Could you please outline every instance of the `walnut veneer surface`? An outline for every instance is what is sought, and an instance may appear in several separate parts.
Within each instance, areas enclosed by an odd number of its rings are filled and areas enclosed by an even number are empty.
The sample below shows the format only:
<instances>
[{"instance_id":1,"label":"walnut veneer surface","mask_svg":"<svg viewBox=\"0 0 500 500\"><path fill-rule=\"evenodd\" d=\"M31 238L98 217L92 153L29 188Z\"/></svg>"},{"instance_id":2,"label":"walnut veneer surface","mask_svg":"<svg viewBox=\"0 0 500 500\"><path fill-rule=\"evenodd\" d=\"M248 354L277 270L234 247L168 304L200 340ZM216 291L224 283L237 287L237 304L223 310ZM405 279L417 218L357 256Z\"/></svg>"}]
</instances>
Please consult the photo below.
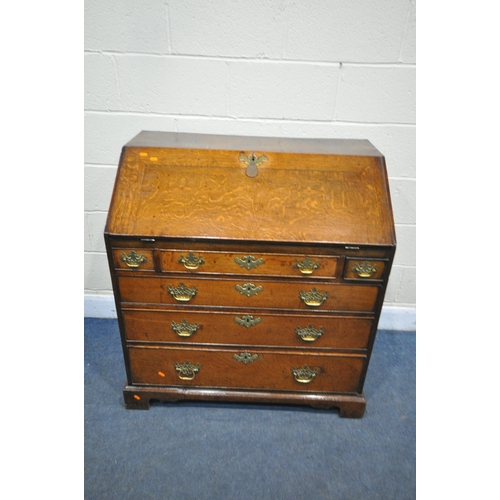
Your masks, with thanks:
<instances>
[{"instance_id":1,"label":"walnut veneer surface","mask_svg":"<svg viewBox=\"0 0 500 500\"><path fill-rule=\"evenodd\" d=\"M363 387L396 245L395 233L384 157L368 141L322 139L306 140L198 135L158 132L140 132L122 151L105 231L105 238L120 327L127 378L124 393L126 409L148 409L151 400L170 401L190 399L306 404L322 408L339 407L341 416L362 417L366 404Z\"/></svg>"}]
</instances>

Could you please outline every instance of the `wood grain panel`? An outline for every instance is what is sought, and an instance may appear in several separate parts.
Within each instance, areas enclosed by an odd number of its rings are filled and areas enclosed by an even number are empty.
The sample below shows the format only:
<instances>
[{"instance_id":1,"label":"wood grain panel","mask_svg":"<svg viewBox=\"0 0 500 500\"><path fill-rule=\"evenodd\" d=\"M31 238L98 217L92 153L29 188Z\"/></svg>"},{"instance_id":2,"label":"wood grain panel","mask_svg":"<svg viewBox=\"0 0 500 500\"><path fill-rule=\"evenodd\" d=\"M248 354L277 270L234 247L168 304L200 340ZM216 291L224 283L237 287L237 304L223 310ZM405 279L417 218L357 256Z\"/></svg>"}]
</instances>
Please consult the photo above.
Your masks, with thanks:
<instances>
[{"instance_id":1,"label":"wood grain panel","mask_svg":"<svg viewBox=\"0 0 500 500\"><path fill-rule=\"evenodd\" d=\"M278 282L258 280L249 281L232 279L201 279L191 278L181 280L177 277L149 277L127 276L118 276L120 295L123 302L169 304L179 304L168 291L170 286L178 287L182 284L191 289L196 288L197 293L190 301L181 305L230 307L247 308L253 309L258 308L312 310L351 311L370 312L374 310L379 288L375 286L346 285L311 282ZM328 298L318 307L309 307L298 297L301 291L310 292L314 287L321 293L328 293ZM252 296L247 296L239 292L235 287L250 284L256 287L263 287L261 291Z\"/></svg>"},{"instance_id":2,"label":"wood grain panel","mask_svg":"<svg viewBox=\"0 0 500 500\"><path fill-rule=\"evenodd\" d=\"M189 343L213 345L279 346L303 348L326 348L365 349L367 346L373 319L354 317L339 317L317 314L287 315L270 314L264 311L212 311L174 310L162 311L124 310L122 314L125 327L126 341L149 342ZM323 334L313 341L304 341L297 335L296 330L306 328L311 325L318 330L323 330ZM172 322L177 326L184 321L197 326L197 331L188 337L180 337L172 327ZM256 324L247 327L244 319L242 325L235 320L240 319L250 315Z\"/></svg>"},{"instance_id":3,"label":"wood grain panel","mask_svg":"<svg viewBox=\"0 0 500 500\"><path fill-rule=\"evenodd\" d=\"M240 162L238 151L194 150L179 149L167 150L153 149L125 151L122 161L106 229L107 233L149 236L168 236L178 238L201 238L235 240L340 243L390 244L394 242L391 207L387 195L387 181L383 162L381 157L316 155L264 152L269 160L260 166L258 176L251 178L245 174L246 165Z\"/></svg>"},{"instance_id":4,"label":"wood grain panel","mask_svg":"<svg viewBox=\"0 0 500 500\"><path fill-rule=\"evenodd\" d=\"M385 266L385 262L383 261L375 260L367 258L363 258L359 259L346 259L344 274L344 279L361 280L381 280L384 272ZM355 269L359 268L363 269L365 267L372 269L368 276L363 276Z\"/></svg>"},{"instance_id":5,"label":"wood grain panel","mask_svg":"<svg viewBox=\"0 0 500 500\"><path fill-rule=\"evenodd\" d=\"M199 251L191 252L197 258L202 258L204 262L196 269L187 269L180 261L182 257L188 257L189 253L185 251L161 251L162 270L166 272L173 272L201 274L264 276L276 276L320 278L334 278L337 270L338 258L329 256L302 254L298 255L284 254L270 254L252 250L251 244L247 251L238 253L228 252L221 253L208 251ZM320 266L308 275L304 275L295 264L304 261L307 257ZM262 263L253 268L249 269L242 265L237 263L236 259L244 260L249 256Z\"/></svg>"},{"instance_id":6,"label":"wood grain panel","mask_svg":"<svg viewBox=\"0 0 500 500\"><path fill-rule=\"evenodd\" d=\"M141 248L125 248L121 249L113 249L113 260L116 269L124 269L132 271L139 270L141 271L146 270L154 270L153 250ZM137 267L133 267L125 261L130 258L133 263L131 255L133 251L139 258L143 257Z\"/></svg>"},{"instance_id":7,"label":"wood grain panel","mask_svg":"<svg viewBox=\"0 0 500 500\"><path fill-rule=\"evenodd\" d=\"M133 384L184 386L217 387L299 391L310 390L321 392L344 392L357 393L361 372L367 356L350 354L351 355L302 353L298 354L285 351L267 350L258 350L250 351L251 356L257 354L258 358L247 364L238 361L233 357L246 351L230 349L168 348L129 347L129 355ZM297 383L292 373L292 369L307 366L312 370L316 369L318 373L309 384ZM198 364L199 370L192 380L181 380L175 368L175 364L182 364L187 361L194 366Z\"/></svg>"}]
</instances>

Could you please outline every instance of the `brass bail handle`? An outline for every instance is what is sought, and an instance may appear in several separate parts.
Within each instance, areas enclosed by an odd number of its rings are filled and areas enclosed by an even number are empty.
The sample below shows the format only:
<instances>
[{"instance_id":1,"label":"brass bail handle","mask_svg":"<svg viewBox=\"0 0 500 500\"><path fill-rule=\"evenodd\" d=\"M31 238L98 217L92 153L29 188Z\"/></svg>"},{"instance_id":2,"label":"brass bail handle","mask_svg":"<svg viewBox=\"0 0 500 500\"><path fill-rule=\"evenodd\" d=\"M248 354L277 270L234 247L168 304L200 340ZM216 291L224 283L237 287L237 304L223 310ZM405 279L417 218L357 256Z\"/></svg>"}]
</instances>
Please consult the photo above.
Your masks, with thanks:
<instances>
[{"instance_id":1,"label":"brass bail handle","mask_svg":"<svg viewBox=\"0 0 500 500\"><path fill-rule=\"evenodd\" d=\"M253 151L249 157L242 152L239 157L239 161L247 164L246 175L251 178L257 176L258 172L257 166L269 160L265 155L257 157Z\"/></svg>"}]
</instances>

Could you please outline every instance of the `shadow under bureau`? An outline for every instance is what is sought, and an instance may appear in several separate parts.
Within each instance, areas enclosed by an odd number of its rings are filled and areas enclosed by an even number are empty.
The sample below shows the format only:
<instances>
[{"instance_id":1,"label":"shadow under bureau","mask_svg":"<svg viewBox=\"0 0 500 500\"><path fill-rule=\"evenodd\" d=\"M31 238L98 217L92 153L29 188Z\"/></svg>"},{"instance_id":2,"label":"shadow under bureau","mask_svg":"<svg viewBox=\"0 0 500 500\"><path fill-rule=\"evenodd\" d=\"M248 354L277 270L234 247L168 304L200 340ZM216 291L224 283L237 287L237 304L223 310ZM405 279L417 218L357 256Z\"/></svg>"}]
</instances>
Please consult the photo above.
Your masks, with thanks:
<instances>
[{"instance_id":1,"label":"shadow under bureau","mask_svg":"<svg viewBox=\"0 0 500 500\"><path fill-rule=\"evenodd\" d=\"M363 388L396 245L395 233L384 157L366 140L252 138L143 131L123 147L104 234L121 334L127 381L123 391L126 409L149 409L150 400L175 401L183 399L263 403L305 404L320 408L339 407L341 417L362 417L366 404Z\"/></svg>"}]
</instances>

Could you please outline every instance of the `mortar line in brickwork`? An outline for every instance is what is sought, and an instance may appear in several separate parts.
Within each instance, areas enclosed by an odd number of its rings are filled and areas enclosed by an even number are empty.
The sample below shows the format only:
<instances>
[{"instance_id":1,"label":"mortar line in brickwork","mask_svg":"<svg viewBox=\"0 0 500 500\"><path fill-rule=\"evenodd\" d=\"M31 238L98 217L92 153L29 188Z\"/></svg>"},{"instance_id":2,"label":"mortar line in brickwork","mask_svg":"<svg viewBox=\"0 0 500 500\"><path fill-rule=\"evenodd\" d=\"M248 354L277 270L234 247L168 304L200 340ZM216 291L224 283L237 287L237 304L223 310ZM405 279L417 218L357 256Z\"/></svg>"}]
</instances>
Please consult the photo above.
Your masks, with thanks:
<instances>
[{"instance_id":1,"label":"mortar line in brickwork","mask_svg":"<svg viewBox=\"0 0 500 500\"><path fill-rule=\"evenodd\" d=\"M229 115L230 101L230 67L227 61L225 65L226 69L226 115Z\"/></svg>"},{"instance_id":2,"label":"mortar line in brickwork","mask_svg":"<svg viewBox=\"0 0 500 500\"><path fill-rule=\"evenodd\" d=\"M290 4L289 0L287 0L286 5L286 18L283 39L282 59L286 58L288 44L287 43L288 39L289 23L289 18Z\"/></svg>"},{"instance_id":3,"label":"mortar line in brickwork","mask_svg":"<svg viewBox=\"0 0 500 500\"><path fill-rule=\"evenodd\" d=\"M374 67L416 68L416 63L408 63L395 61L391 62L382 62L344 61L328 61L295 59L273 58L262 58L251 56L219 56L175 53L153 53L106 50L95 50L85 49L84 54L98 54L110 56L114 55L119 56L130 56L155 57L169 59L184 59L205 60L235 62L245 62L266 63L271 64L275 63L288 64L302 64L322 66L332 66L337 67L341 63L347 66Z\"/></svg>"},{"instance_id":4,"label":"mortar line in brickwork","mask_svg":"<svg viewBox=\"0 0 500 500\"><path fill-rule=\"evenodd\" d=\"M88 167L111 168L116 169L116 165L113 165L109 163L100 163L88 162L84 162L83 165L84 167Z\"/></svg>"},{"instance_id":5,"label":"mortar line in brickwork","mask_svg":"<svg viewBox=\"0 0 500 500\"><path fill-rule=\"evenodd\" d=\"M85 209L84 212L84 214L104 214L108 213L108 210L99 209L93 210L89 209Z\"/></svg>"},{"instance_id":6,"label":"mortar line in brickwork","mask_svg":"<svg viewBox=\"0 0 500 500\"><path fill-rule=\"evenodd\" d=\"M169 6L168 2L165 2L166 11L165 12L166 17L167 35L167 49L170 54L172 53L171 32L170 15L169 10Z\"/></svg>"},{"instance_id":7,"label":"mortar line in brickwork","mask_svg":"<svg viewBox=\"0 0 500 500\"><path fill-rule=\"evenodd\" d=\"M339 92L341 85L341 78L343 66L343 62L339 62L339 70L338 74L336 92L334 104L333 115L333 120L336 120L337 111L337 107Z\"/></svg>"},{"instance_id":8,"label":"mortar line in brickwork","mask_svg":"<svg viewBox=\"0 0 500 500\"><path fill-rule=\"evenodd\" d=\"M392 122L377 122L355 121L341 121L329 119L324 120L289 119L284 119L265 117L256 117L213 115L200 115L180 113L164 113L140 111L112 110L95 110L85 109L84 112L89 114L104 115L109 116L114 114L118 116L128 115L129 116L149 116L153 118L160 118L208 120L233 121L236 122L260 122L291 124L295 123L306 124L319 124L324 125L326 124L348 126L377 126L384 127L388 126L407 127L416 127L416 123Z\"/></svg>"},{"instance_id":9,"label":"mortar line in brickwork","mask_svg":"<svg viewBox=\"0 0 500 500\"><path fill-rule=\"evenodd\" d=\"M120 86L120 79L117 61L115 56L111 57L115 75L117 92L118 96L118 101L121 108L122 105L121 93Z\"/></svg>"},{"instance_id":10,"label":"mortar line in brickwork","mask_svg":"<svg viewBox=\"0 0 500 500\"><path fill-rule=\"evenodd\" d=\"M408 27L411 14L412 5L411 1L408 8L408 12L406 18L402 37L400 47L398 58L398 61L401 61L403 49L405 43Z\"/></svg>"}]
</instances>

